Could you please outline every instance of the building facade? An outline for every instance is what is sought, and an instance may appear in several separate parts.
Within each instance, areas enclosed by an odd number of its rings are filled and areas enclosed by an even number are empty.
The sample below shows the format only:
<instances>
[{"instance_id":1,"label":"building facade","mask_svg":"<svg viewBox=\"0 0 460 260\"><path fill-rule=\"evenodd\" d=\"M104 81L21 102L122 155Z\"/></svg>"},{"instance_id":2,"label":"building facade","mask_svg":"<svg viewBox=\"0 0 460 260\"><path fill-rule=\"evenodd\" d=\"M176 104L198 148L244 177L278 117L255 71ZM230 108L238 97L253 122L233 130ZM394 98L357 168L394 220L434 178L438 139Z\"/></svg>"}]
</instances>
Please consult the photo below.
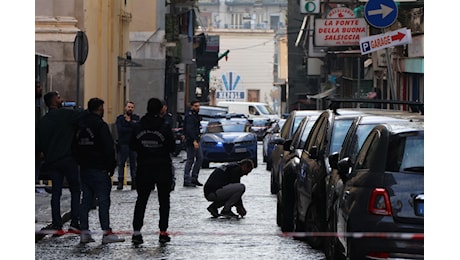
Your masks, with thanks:
<instances>
[{"instance_id":1,"label":"building facade","mask_svg":"<svg viewBox=\"0 0 460 260\"><path fill-rule=\"evenodd\" d=\"M126 59L126 54L129 50L129 24L132 18L132 10L131 1L119 0L107 1L99 0L89 1L67 0L35 0L35 52L48 56L48 71L46 83L42 88L46 91L54 90L59 91L64 100L77 102L76 106L85 107L88 100L93 97L99 97L105 101L105 119L108 123L113 125L116 115L123 112L125 94L120 71L119 58ZM74 41L78 31L84 32L88 41L88 54L84 64L80 65L75 61L74 48Z\"/></svg>"},{"instance_id":2,"label":"building facade","mask_svg":"<svg viewBox=\"0 0 460 260\"><path fill-rule=\"evenodd\" d=\"M301 7L294 1L289 1L288 27L289 65L289 76L288 97L290 109L323 109L328 107L326 97L351 98L367 98L370 93L378 93L379 98L385 99L423 102L424 98L423 43L423 27L424 23L423 6L423 1L395 1L397 8L397 16L394 23L384 28L375 28L366 22L364 11L367 1L345 1L332 2L318 1L320 5L319 12L306 14L301 12ZM362 37L382 34L404 28L411 29L412 43L394 46L367 54L361 55L359 40L352 44L327 45L323 43L318 43L319 37L316 22L337 19L338 10L344 10L342 17L364 21L366 26L366 33ZM409 109L402 105L401 109ZM312 67L317 69L311 72Z\"/></svg>"}]
</instances>

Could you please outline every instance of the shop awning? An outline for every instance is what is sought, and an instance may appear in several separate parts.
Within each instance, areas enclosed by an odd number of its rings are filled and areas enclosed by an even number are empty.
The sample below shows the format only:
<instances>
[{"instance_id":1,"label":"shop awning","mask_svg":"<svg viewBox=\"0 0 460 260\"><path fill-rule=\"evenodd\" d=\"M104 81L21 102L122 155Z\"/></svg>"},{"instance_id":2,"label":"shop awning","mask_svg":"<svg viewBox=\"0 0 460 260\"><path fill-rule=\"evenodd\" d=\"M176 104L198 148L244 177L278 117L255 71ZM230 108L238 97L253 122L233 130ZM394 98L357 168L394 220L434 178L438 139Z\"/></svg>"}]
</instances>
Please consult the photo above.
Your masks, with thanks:
<instances>
[{"instance_id":1,"label":"shop awning","mask_svg":"<svg viewBox=\"0 0 460 260\"><path fill-rule=\"evenodd\" d=\"M323 92L313 95L306 95L308 99L321 99L327 97L331 95L335 92L336 88L337 87L333 87L333 88L327 90Z\"/></svg>"}]
</instances>

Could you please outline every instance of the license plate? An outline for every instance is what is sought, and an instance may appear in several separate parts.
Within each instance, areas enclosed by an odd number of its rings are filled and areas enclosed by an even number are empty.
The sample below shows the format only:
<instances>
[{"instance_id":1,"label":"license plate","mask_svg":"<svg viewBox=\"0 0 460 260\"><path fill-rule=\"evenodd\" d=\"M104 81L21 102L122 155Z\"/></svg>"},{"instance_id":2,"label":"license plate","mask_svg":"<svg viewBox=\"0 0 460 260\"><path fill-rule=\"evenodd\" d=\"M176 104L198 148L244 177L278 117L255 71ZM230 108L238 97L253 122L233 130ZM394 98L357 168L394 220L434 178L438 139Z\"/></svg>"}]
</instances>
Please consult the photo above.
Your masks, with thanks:
<instances>
[{"instance_id":1,"label":"license plate","mask_svg":"<svg viewBox=\"0 0 460 260\"><path fill-rule=\"evenodd\" d=\"M179 140L175 140L176 145L177 144L180 144L182 142Z\"/></svg>"},{"instance_id":2,"label":"license plate","mask_svg":"<svg viewBox=\"0 0 460 260\"><path fill-rule=\"evenodd\" d=\"M247 149L245 148L235 148L235 152L238 153L242 153L247 151Z\"/></svg>"}]
</instances>

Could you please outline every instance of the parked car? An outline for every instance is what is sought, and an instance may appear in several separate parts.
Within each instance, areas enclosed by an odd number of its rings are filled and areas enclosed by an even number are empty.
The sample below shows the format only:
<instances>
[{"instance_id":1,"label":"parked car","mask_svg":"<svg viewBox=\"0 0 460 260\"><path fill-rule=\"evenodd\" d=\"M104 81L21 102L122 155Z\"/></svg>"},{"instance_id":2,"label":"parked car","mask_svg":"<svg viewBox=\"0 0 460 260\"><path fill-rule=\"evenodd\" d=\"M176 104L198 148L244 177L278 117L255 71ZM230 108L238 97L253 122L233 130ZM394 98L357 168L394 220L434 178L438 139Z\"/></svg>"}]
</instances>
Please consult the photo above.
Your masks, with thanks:
<instances>
[{"instance_id":1,"label":"parked car","mask_svg":"<svg viewBox=\"0 0 460 260\"><path fill-rule=\"evenodd\" d=\"M326 178L329 176L330 168L328 160L328 155L339 151L343 142L344 138L354 119L360 115L365 114L359 109L342 109L338 112L334 110L325 110L318 118L310 131L308 138L301 154L299 165L294 185L295 198L294 217L295 230L299 232L324 232L326 229L326 212L325 207L326 203L325 188ZM325 238L318 236L307 236L305 238L312 247L318 249L322 247Z\"/></svg>"},{"instance_id":2,"label":"parked car","mask_svg":"<svg viewBox=\"0 0 460 260\"><path fill-rule=\"evenodd\" d=\"M423 122L423 115L401 111L387 111L383 110L385 115L364 115L356 118L349 130L345 138L339 153L335 153L329 156L329 162L332 169L329 180L326 184L326 211L327 231L332 232L337 232L336 227L337 214L335 211L343 191L343 182L337 168L337 162L347 157L351 162L355 162L359 151L364 143L365 139L374 127L380 124L385 123L400 124L416 122ZM335 237L328 237L326 248L327 259L335 259L336 251L335 246L337 242Z\"/></svg>"},{"instance_id":3,"label":"parked car","mask_svg":"<svg viewBox=\"0 0 460 260\"><path fill-rule=\"evenodd\" d=\"M277 194L279 187L279 182L278 184L279 176L279 171L281 158L283 154L283 147L284 141L290 139L299 125L302 119L307 116L317 115L321 113L321 111L315 110L299 110L297 111L292 111L286 120L281 130L279 138L273 139L273 143L276 145L273 149L271 159L271 169L270 190L271 194Z\"/></svg>"},{"instance_id":4,"label":"parked car","mask_svg":"<svg viewBox=\"0 0 460 260\"><path fill-rule=\"evenodd\" d=\"M294 183L299 166L300 156L310 131L314 123L318 116L316 115L304 117L300 124L297 128L292 138L285 141L283 147L284 151L281 159L284 162L279 164L284 166L279 171L279 190L277 194L277 213L276 217L277 225L280 226L283 232L290 232L294 230L293 219L293 215L295 202L294 189Z\"/></svg>"},{"instance_id":5,"label":"parked car","mask_svg":"<svg viewBox=\"0 0 460 260\"><path fill-rule=\"evenodd\" d=\"M333 240L326 251L329 259L423 259L424 255L424 133L423 122L383 123L373 128L363 143L362 147L354 160L349 157L344 158L337 163L337 170L343 182L343 186L338 200L334 204L335 212L332 223L334 230L348 234L378 234L373 236L341 236ZM411 236L407 234L421 234L421 236Z\"/></svg>"},{"instance_id":6,"label":"parked car","mask_svg":"<svg viewBox=\"0 0 460 260\"><path fill-rule=\"evenodd\" d=\"M241 115L237 115L235 116L228 115L224 117L211 119L205 124L201 124L205 128L204 132L201 136L200 144L203 154L202 168L209 168L209 162L227 162L238 161L242 159L249 158L253 160L255 168L257 165L257 137L250 129L251 123L248 119Z\"/></svg>"},{"instance_id":7,"label":"parked car","mask_svg":"<svg viewBox=\"0 0 460 260\"><path fill-rule=\"evenodd\" d=\"M251 131L255 133L257 137L258 141L262 141L264 137L266 132L270 126L273 121L270 118L266 117L253 117L255 118L251 118L252 122Z\"/></svg>"},{"instance_id":8,"label":"parked car","mask_svg":"<svg viewBox=\"0 0 460 260\"><path fill-rule=\"evenodd\" d=\"M273 150L276 145L272 141L274 138L279 137L281 128L282 128L286 120L282 118L278 121L274 122L272 122L271 126L267 129L266 133L263 139L263 146L262 144L263 149L262 154L263 152L263 160L266 164L266 170L271 170L272 165L272 161L271 156Z\"/></svg>"},{"instance_id":9,"label":"parked car","mask_svg":"<svg viewBox=\"0 0 460 260\"><path fill-rule=\"evenodd\" d=\"M327 204L329 193L326 191L332 187L327 188L331 180L331 171L334 156L330 156L342 150L343 141L351 129L355 127L354 120L368 116L387 116L392 118L380 118L378 122L382 122L394 120L401 118L407 119L418 116L418 114L399 111L395 110L375 109L360 108L354 109L327 110L320 115L312 129L302 153L300 161L300 165L295 182L294 188L296 201L294 212L294 223L296 231L317 232L322 232L327 230L327 219L328 215ZM325 241L324 237L314 236L304 238L315 248L320 248Z\"/></svg>"}]
</instances>

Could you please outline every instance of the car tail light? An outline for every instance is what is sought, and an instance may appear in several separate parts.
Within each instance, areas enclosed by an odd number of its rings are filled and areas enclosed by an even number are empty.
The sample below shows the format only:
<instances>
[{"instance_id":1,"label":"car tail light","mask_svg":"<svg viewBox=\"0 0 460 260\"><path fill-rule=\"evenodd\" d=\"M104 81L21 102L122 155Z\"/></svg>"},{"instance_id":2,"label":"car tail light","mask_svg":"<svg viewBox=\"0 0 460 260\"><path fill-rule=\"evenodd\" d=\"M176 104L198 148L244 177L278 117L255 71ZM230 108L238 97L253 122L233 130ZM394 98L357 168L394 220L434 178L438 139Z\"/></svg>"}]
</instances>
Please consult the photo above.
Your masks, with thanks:
<instances>
[{"instance_id":1,"label":"car tail light","mask_svg":"<svg viewBox=\"0 0 460 260\"><path fill-rule=\"evenodd\" d=\"M370 213L378 215L391 216L392 214L391 210L391 206L388 193L385 189L381 188L376 188L372 191L369 205L369 209Z\"/></svg>"}]
</instances>

